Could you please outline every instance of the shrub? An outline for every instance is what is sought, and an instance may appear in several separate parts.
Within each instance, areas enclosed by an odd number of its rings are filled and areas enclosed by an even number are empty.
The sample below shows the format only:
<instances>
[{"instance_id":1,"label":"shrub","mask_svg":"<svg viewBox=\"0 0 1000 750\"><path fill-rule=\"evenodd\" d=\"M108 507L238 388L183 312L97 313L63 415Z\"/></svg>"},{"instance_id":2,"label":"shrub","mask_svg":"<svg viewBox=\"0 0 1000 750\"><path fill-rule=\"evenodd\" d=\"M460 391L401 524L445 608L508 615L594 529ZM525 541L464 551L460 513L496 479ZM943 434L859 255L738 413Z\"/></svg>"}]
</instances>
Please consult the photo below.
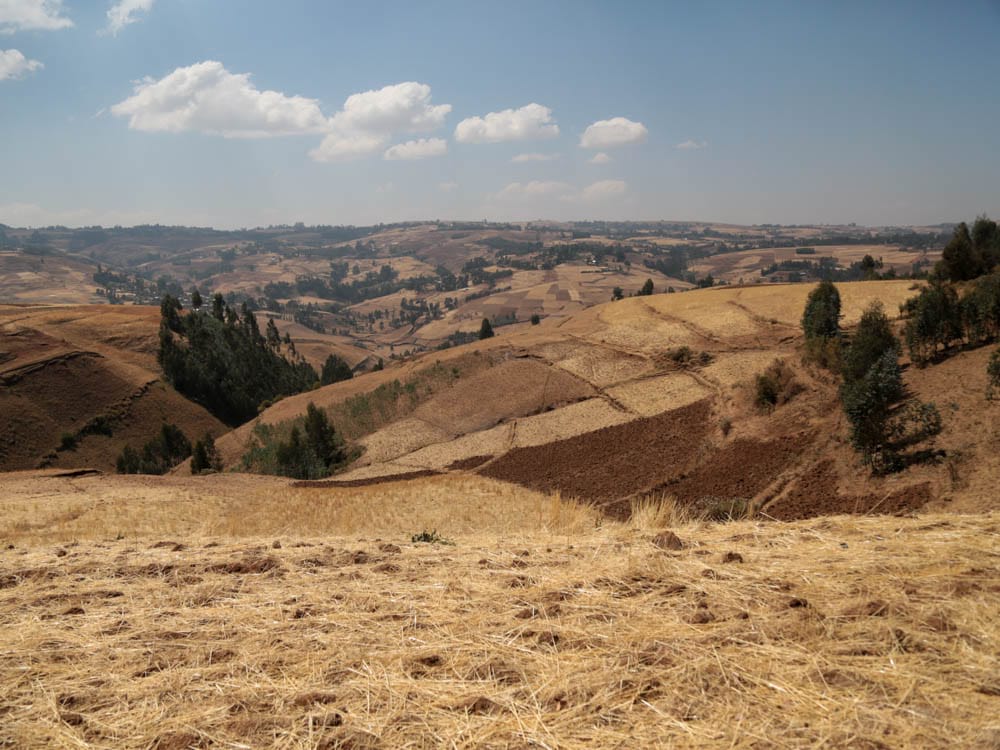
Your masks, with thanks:
<instances>
[{"instance_id":1,"label":"shrub","mask_svg":"<svg viewBox=\"0 0 1000 750\"><path fill-rule=\"evenodd\" d=\"M210 433L206 433L204 437L196 442L192 452L191 473L195 475L213 471L217 472L222 470L222 463L221 458L215 445L213 437Z\"/></svg>"},{"instance_id":2,"label":"shrub","mask_svg":"<svg viewBox=\"0 0 1000 750\"><path fill-rule=\"evenodd\" d=\"M689 346L684 345L667 350L666 357L670 362L677 366L682 368L704 366L711 363L714 359L712 354L708 352L701 352L695 353Z\"/></svg>"},{"instance_id":3,"label":"shrub","mask_svg":"<svg viewBox=\"0 0 1000 750\"><path fill-rule=\"evenodd\" d=\"M191 455L192 451L190 441L176 425L164 423L158 435L144 445L140 453L127 444L116 461L116 470L122 474L164 474Z\"/></svg>"},{"instance_id":4,"label":"shrub","mask_svg":"<svg viewBox=\"0 0 1000 750\"><path fill-rule=\"evenodd\" d=\"M326 413L310 402L305 417L295 421L287 434L287 439L282 439L280 430L271 425L259 424L254 427L252 446L243 459L243 467L263 473L302 479L318 479L328 476L340 466L348 461L350 457L341 439L329 422Z\"/></svg>"},{"instance_id":5,"label":"shrub","mask_svg":"<svg viewBox=\"0 0 1000 750\"><path fill-rule=\"evenodd\" d=\"M60 440L60 445L58 449L60 451L74 450L77 445L77 435L67 432L61 435Z\"/></svg>"},{"instance_id":6,"label":"shrub","mask_svg":"<svg viewBox=\"0 0 1000 750\"><path fill-rule=\"evenodd\" d=\"M419 533L411 535L411 543L422 543L448 545L454 545L453 541L443 538L437 533L436 529L429 532L426 529Z\"/></svg>"},{"instance_id":7,"label":"shrub","mask_svg":"<svg viewBox=\"0 0 1000 750\"><path fill-rule=\"evenodd\" d=\"M759 410L768 411L791 400L795 395L801 391L801 387L794 377L794 373L784 360L775 359L763 373L757 375L755 381L754 402Z\"/></svg>"},{"instance_id":8,"label":"shrub","mask_svg":"<svg viewBox=\"0 0 1000 750\"><path fill-rule=\"evenodd\" d=\"M861 379L881 356L885 351L892 351L897 357L901 347L891 328L890 322L880 302L874 301L863 313L857 328L848 345L842 350L841 365L842 373L845 381L852 382Z\"/></svg>"},{"instance_id":9,"label":"shrub","mask_svg":"<svg viewBox=\"0 0 1000 750\"><path fill-rule=\"evenodd\" d=\"M891 406L903 396L903 388L897 355L892 351L885 351L864 376L854 382L845 382L841 389L842 403L850 424L850 438L853 446L860 451L867 462L871 463L873 458L888 442L890 430L888 420Z\"/></svg>"},{"instance_id":10,"label":"shrub","mask_svg":"<svg viewBox=\"0 0 1000 750\"><path fill-rule=\"evenodd\" d=\"M955 289L948 284L936 283L922 289L915 299L907 304L910 315L905 327L905 339L912 360L919 365L925 363L935 356L939 347L947 347L952 341L962 337L962 312Z\"/></svg>"},{"instance_id":11,"label":"shrub","mask_svg":"<svg viewBox=\"0 0 1000 750\"><path fill-rule=\"evenodd\" d=\"M934 402L911 401L898 414L894 415L889 427L889 435L897 448L916 443L940 434L943 426L940 413Z\"/></svg>"},{"instance_id":12,"label":"shrub","mask_svg":"<svg viewBox=\"0 0 1000 750\"><path fill-rule=\"evenodd\" d=\"M987 366L988 383L987 398L991 400L994 398L996 390L1000 388L1000 349L996 349L991 356Z\"/></svg>"},{"instance_id":13,"label":"shrub","mask_svg":"<svg viewBox=\"0 0 1000 750\"><path fill-rule=\"evenodd\" d=\"M536 314L531 315L530 321L532 326L533 325L539 325L541 320L540 315L536 313Z\"/></svg>"}]
</instances>

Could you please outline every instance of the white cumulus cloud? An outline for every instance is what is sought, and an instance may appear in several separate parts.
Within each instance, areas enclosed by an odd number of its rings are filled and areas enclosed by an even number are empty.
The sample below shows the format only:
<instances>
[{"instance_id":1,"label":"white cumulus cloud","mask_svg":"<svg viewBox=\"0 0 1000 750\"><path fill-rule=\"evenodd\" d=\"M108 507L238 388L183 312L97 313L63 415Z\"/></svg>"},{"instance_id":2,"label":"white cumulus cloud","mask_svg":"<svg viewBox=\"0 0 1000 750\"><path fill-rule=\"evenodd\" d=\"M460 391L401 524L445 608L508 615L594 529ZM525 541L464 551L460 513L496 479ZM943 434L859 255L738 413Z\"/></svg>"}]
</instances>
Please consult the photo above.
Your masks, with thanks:
<instances>
[{"instance_id":1,"label":"white cumulus cloud","mask_svg":"<svg viewBox=\"0 0 1000 750\"><path fill-rule=\"evenodd\" d=\"M431 103L431 87L425 84L414 82L404 82L379 89L351 95L345 102L343 108L330 119L329 133L318 147L310 152L312 159L321 162L340 161L367 155L382 149L394 133L413 133L430 131L441 127L452 108L449 104L435 105Z\"/></svg>"},{"instance_id":2,"label":"white cumulus cloud","mask_svg":"<svg viewBox=\"0 0 1000 750\"><path fill-rule=\"evenodd\" d=\"M19 50L13 49L0 50L0 81L17 79L27 74L38 70L44 67L42 63L38 61L26 58Z\"/></svg>"},{"instance_id":3,"label":"white cumulus cloud","mask_svg":"<svg viewBox=\"0 0 1000 750\"><path fill-rule=\"evenodd\" d=\"M647 128L641 123L632 121L624 117L615 117L610 119L597 121L587 127L580 140L580 147L591 149L603 149L644 142L648 134Z\"/></svg>"},{"instance_id":4,"label":"white cumulus cloud","mask_svg":"<svg viewBox=\"0 0 1000 750\"><path fill-rule=\"evenodd\" d=\"M553 121L551 109L536 103L532 103L517 109L509 109L498 112L491 112L482 117L473 117L463 120L456 126L455 137L460 143L494 143L517 140L552 138L559 135L558 125Z\"/></svg>"},{"instance_id":5,"label":"white cumulus cloud","mask_svg":"<svg viewBox=\"0 0 1000 750\"><path fill-rule=\"evenodd\" d=\"M107 11L108 24L107 31L113 35L117 35L125 26L134 23L139 20L138 15L149 12L155 0L116 0Z\"/></svg>"},{"instance_id":6,"label":"white cumulus cloud","mask_svg":"<svg viewBox=\"0 0 1000 750\"><path fill-rule=\"evenodd\" d=\"M510 160L514 163L547 162L555 160L559 158L559 153L523 153L515 156Z\"/></svg>"},{"instance_id":7,"label":"white cumulus cloud","mask_svg":"<svg viewBox=\"0 0 1000 750\"><path fill-rule=\"evenodd\" d=\"M613 160L608 154L603 152L599 152L592 157L588 161L592 164L600 165L609 163Z\"/></svg>"},{"instance_id":8,"label":"white cumulus cloud","mask_svg":"<svg viewBox=\"0 0 1000 750\"><path fill-rule=\"evenodd\" d=\"M509 184L498 193L498 197L510 199L559 195L568 193L572 191L572 186L566 183L557 181L531 181L526 183L514 182Z\"/></svg>"},{"instance_id":9,"label":"white cumulus cloud","mask_svg":"<svg viewBox=\"0 0 1000 750\"><path fill-rule=\"evenodd\" d=\"M0 33L11 34L18 31L47 31L68 28L74 25L71 20L63 15L62 0L0 0Z\"/></svg>"},{"instance_id":10,"label":"white cumulus cloud","mask_svg":"<svg viewBox=\"0 0 1000 750\"><path fill-rule=\"evenodd\" d=\"M129 118L130 129L152 132L176 132L193 131L218 135L229 138L255 138L325 132L329 129L329 121L322 113L317 100L298 96L288 96L280 92L257 89L250 80L250 74L231 74L219 61L206 61L177 69L159 80L147 78L137 83L132 96L111 107L112 115Z\"/></svg>"},{"instance_id":11,"label":"white cumulus cloud","mask_svg":"<svg viewBox=\"0 0 1000 750\"><path fill-rule=\"evenodd\" d=\"M627 188L626 182L621 180L605 180L592 183L583 190L581 194L582 199L588 201L597 201L605 199L618 197L624 194Z\"/></svg>"},{"instance_id":12,"label":"white cumulus cloud","mask_svg":"<svg viewBox=\"0 0 1000 750\"><path fill-rule=\"evenodd\" d=\"M681 150L698 150L707 148L708 144L706 140L698 141L689 139L677 144L674 148Z\"/></svg>"},{"instance_id":13,"label":"white cumulus cloud","mask_svg":"<svg viewBox=\"0 0 1000 750\"><path fill-rule=\"evenodd\" d=\"M444 139L436 138L428 138L409 141L392 146L384 152L384 160L414 160L445 155L447 151L447 143Z\"/></svg>"}]
</instances>

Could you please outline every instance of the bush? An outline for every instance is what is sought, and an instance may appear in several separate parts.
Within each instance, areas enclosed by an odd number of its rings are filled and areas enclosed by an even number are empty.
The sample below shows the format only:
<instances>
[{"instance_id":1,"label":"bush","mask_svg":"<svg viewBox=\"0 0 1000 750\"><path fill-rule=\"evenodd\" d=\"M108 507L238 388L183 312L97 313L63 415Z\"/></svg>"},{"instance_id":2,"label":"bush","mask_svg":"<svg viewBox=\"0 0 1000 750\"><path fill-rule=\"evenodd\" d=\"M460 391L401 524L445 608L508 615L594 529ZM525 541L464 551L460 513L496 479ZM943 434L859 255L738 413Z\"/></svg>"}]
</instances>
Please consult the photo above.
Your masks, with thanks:
<instances>
[{"instance_id":1,"label":"bush","mask_svg":"<svg viewBox=\"0 0 1000 750\"><path fill-rule=\"evenodd\" d=\"M689 346L684 345L667 350L666 357L669 362L679 367L684 368L704 366L710 364L714 359L712 354L708 352L694 352Z\"/></svg>"},{"instance_id":2,"label":"bush","mask_svg":"<svg viewBox=\"0 0 1000 750\"><path fill-rule=\"evenodd\" d=\"M987 398L991 400L994 398L996 390L1000 388L1000 348L992 354L987 366L988 383Z\"/></svg>"},{"instance_id":3,"label":"bush","mask_svg":"<svg viewBox=\"0 0 1000 750\"><path fill-rule=\"evenodd\" d=\"M67 432L61 435L60 440L60 445L58 449L60 451L74 450L77 446L77 435Z\"/></svg>"},{"instance_id":4,"label":"bush","mask_svg":"<svg viewBox=\"0 0 1000 750\"><path fill-rule=\"evenodd\" d=\"M918 364L926 363L936 355L939 347L946 347L962 336L962 311L955 289L948 284L936 283L922 289L915 299L908 301L906 306L910 316L906 324L905 333L906 344L912 361Z\"/></svg>"},{"instance_id":5,"label":"bush","mask_svg":"<svg viewBox=\"0 0 1000 750\"><path fill-rule=\"evenodd\" d=\"M213 437L210 433L206 433L204 437L196 442L192 451L191 472L194 476L211 471L217 472L222 470L222 463L221 458L215 445Z\"/></svg>"},{"instance_id":6,"label":"bush","mask_svg":"<svg viewBox=\"0 0 1000 750\"><path fill-rule=\"evenodd\" d=\"M190 456L192 452L190 441L176 425L164 423L158 435L143 446L141 453L126 444L116 462L116 468L119 474L163 474Z\"/></svg>"},{"instance_id":7,"label":"bush","mask_svg":"<svg viewBox=\"0 0 1000 750\"><path fill-rule=\"evenodd\" d=\"M536 313L536 314L531 315L530 321L531 325L539 325L541 320L540 315Z\"/></svg>"},{"instance_id":8,"label":"bush","mask_svg":"<svg viewBox=\"0 0 1000 750\"><path fill-rule=\"evenodd\" d=\"M426 529L419 533L411 535L411 543L422 543L448 545L454 545L453 541L443 538L435 530L428 532Z\"/></svg>"},{"instance_id":9,"label":"bush","mask_svg":"<svg viewBox=\"0 0 1000 750\"><path fill-rule=\"evenodd\" d=\"M888 422L891 406L903 397L903 388L897 355L892 351L885 351L862 378L852 382L845 382L841 389L842 403L850 424L850 438L853 446L861 452L866 461L870 463L873 456L886 445L889 438L889 426Z\"/></svg>"},{"instance_id":10,"label":"bush","mask_svg":"<svg viewBox=\"0 0 1000 750\"><path fill-rule=\"evenodd\" d=\"M934 402L913 401L892 418L889 430L889 434L896 448L917 443L941 433L943 425L941 415Z\"/></svg>"},{"instance_id":11,"label":"bush","mask_svg":"<svg viewBox=\"0 0 1000 750\"><path fill-rule=\"evenodd\" d=\"M795 395L801 391L801 387L794 377L794 373L784 360L775 359L763 373L757 375L755 381L754 403L761 411L768 411L791 400Z\"/></svg>"},{"instance_id":12,"label":"bush","mask_svg":"<svg viewBox=\"0 0 1000 750\"><path fill-rule=\"evenodd\" d=\"M863 313L857 328L848 345L842 350L841 369L845 381L852 382L861 379L886 351L892 351L897 357L901 347L891 328L890 322L880 302L874 301Z\"/></svg>"},{"instance_id":13,"label":"bush","mask_svg":"<svg viewBox=\"0 0 1000 750\"><path fill-rule=\"evenodd\" d=\"M256 424L253 433L254 442L243 460L244 467L262 473L302 479L318 479L328 476L340 466L348 461L349 455L341 439L336 433L325 412L309 402L306 417L293 422L286 440L280 437L280 430L270 425Z\"/></svg>"}]
</instances>

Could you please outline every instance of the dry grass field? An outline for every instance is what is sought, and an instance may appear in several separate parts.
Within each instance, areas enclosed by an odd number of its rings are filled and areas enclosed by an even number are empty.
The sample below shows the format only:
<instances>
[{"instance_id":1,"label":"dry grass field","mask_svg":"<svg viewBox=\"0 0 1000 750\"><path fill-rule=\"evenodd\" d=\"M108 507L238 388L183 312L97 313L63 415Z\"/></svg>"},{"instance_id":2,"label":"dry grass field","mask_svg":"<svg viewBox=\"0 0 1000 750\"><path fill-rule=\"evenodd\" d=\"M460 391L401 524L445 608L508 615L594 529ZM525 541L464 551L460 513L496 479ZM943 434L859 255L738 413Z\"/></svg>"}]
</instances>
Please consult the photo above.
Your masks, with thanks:
<instances>
[{"instance_id":1,"label":"dry grass field","mask_svg":"<svg viewBox=\"0 0 1000 750\"><path fill-rule=\"evenodd\" d=\"M783 261L793 260L814 262L824 257L836 259L839 266L846 267L860 261L866 254L883 261L886 269L893 268L901 275L910 273L915 262L922 261L934 263L940 258L940 252L927 252L902 248L894 245L877 244L873 245L816 245L814 255L798 255L794 247L759 248L715 255L699 260L691 265L691 270L700 275L710 274L716 279L721 279L729 283L755 283L761 280L760 270ZM808 237L803 237L803 245L809 245Z\"/></svg>"},{"instance_id":2,"label":"dry grass field","mask_svg":"<svg viewBox=\"0 0 1000 750\"><path fill-rule=\"evenodd\" d=\"M199 478L71 477L25 473L0 475L0 745L22 748L209 748L583 747L855 748L1000 747L1000 675L1000 518L996 513L711 524L685 518L669 500L640 506L629 523L614 523L576 503L475 477L437 477L364 488L295 488L280 480L230 475ZM415 543L410 534L435 529L448 543Z\"/></svg>"},{"instance_id":3,"label":"dry grass field","mask_svg":"<svg viewBox=\"0 0 1000 750\"><path fill-rule=\"evenodd\" d=\"M92 279L97 264L79 259L55 255L37 256L11 251L0 251L0 303L67 304L89 304L102 301L96 293L96 286Z\"/></svg>"}]
</instances>

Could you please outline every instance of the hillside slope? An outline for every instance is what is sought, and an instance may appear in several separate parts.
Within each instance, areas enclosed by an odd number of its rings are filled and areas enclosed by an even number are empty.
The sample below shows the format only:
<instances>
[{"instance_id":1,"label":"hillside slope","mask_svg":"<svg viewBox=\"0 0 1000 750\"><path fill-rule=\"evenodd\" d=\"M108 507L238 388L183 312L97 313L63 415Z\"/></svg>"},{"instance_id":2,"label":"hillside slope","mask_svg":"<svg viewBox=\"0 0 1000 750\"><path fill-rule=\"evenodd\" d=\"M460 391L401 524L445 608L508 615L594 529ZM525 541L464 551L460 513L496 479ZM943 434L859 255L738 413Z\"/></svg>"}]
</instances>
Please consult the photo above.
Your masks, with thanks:
<instances>
[{"instance_id":1,"label":"hillside slope","mask_svg":"<svg viewBox=\"0 0 1000 750\"><path fill-rule=\"evenodd\" d=\"M112 468L126 442L137 448L156 435L164 421L176 424L192 441L209 432L219 436L228 429L204 409L183 397L161 380L155 358L159 312L151 308L110 306L64 307L31 307L1 306L0 319L0 470L23 469L39 466ZM63 435L73 436L74 448L62 450L61 442Z\"/></svg>"},{"instance_id":2,"label":"hillside slope","mask_svg":"<svg viewBox=\"0 0 1000 750\"><path fill-rule=\"evenodd\" d=\"M825 513L903 512L929 504L973 510L994 505L988 492L992 441L996 441L998 408L984 398L986 350L962 353L945 363L921 370L910 367L904 377L911 391L942 406L946 427L932 447L948 459L885 478L870 478L846 442L846 428L837 397L837 381L830 373L801 364L799 321L810 285L773 285L768 287L726 288L632 298L591 308L560 322L550 321L472 344L419 357L388 369L284 400L262 414L261 421L277 425L300 415L309 401L326 408L341 431L365 447L361 459L333 481L376 481L421 472L476 471L490 477L602 504L610 514L627 512L632 497L665 493L710 512L747 507L773 517L789 519ZM891 314L913 293L912 282L841 283L845 327L854 325L867 304L879 299ZM753 380L779 358L796 381L789 402L763 414L753 403ZM366 430L357 430L354 416L395 382L407 393ZM228 465L236 466L252 439L253 425L246 425L219 441ZM455 376L425 387L429 372L449 372Z\"/></svg>"}]
</instances>

